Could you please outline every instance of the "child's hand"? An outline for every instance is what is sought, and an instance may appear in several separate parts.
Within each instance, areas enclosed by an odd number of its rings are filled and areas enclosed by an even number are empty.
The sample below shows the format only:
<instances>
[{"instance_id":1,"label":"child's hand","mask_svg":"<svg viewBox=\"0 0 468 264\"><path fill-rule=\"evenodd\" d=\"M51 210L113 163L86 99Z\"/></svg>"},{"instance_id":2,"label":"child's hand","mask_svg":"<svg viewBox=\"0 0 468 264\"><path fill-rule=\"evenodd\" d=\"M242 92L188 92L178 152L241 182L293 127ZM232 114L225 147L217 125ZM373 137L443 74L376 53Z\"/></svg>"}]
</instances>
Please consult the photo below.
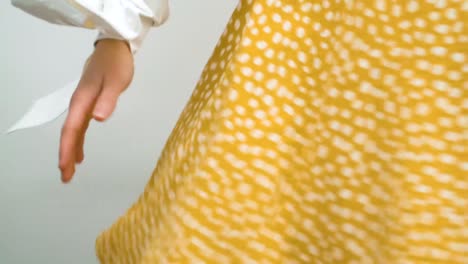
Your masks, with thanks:
<instances>
[{"instance_id":1,"label":"child's hand","mask_svg":"<svg viewBox=\"0 0 468 264\"><path fill-rule=\"evenodd\" d=\"M102 121L106 120L112 113L116 105L119 96L129 85L133 77L134 69L133 56L126 42L118 40L104 39L98 42L93 53L87 61L79 84L71 99L68 115L61 131L61 135L59 155L59 167L61 171L63 183L69 182L72 178L75 171L75 163L81 163L84 158L84 154L83 149L85 134L91 119Z\"/></svg>"}]
</instances>

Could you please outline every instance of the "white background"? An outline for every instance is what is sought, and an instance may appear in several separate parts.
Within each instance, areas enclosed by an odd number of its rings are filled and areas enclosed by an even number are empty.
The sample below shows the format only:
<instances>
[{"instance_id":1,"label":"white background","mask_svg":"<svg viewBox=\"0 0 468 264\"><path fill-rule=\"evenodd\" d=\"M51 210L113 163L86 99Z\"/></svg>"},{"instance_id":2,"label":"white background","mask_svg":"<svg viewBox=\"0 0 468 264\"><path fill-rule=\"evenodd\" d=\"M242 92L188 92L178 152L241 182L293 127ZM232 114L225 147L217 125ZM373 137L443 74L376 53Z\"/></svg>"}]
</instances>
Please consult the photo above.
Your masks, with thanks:
<instances>
[{"instance_id":1,"label":"white background","mask_svg":"<svg viewBox=\"0 0 468 264\"><path fill-rule=\"evenodd\" d=\"M95 238L104 229L112 224L139 196L150 176L164 144L198 80L199 76L236 4L235 0L225 1L206 0L202 1L172 1L170 20L161 27L154 28L136 57L136 72L132 85L121 97L117 108L112 117L105 123L91 122L85 145L85 162L78 167L74 180L68 185L61 184L58 166L59 134L65 115L45 126L19 131L9 135L0 135L0 264L45 263L50 264L97 263L94 251ZM9 1L0 1L0 130L4 131L18 119L29 107L33 100L50 92L79 76L84 61L90 53L96 32L81 29L49 24L24 13L10 5Z\"/></svg>"}]
</instances>

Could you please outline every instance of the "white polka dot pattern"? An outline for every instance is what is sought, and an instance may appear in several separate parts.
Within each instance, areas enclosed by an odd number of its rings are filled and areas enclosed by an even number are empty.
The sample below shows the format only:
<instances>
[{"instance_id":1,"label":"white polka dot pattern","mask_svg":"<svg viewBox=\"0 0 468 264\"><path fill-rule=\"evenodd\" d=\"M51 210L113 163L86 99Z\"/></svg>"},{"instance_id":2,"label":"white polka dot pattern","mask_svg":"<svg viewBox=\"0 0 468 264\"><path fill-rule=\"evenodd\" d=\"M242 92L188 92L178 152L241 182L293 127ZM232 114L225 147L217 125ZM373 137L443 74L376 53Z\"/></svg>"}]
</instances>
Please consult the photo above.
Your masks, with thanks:
<instances>
[{"instance_id":1,"label":"white polka dot pattern","mask_svg":"<svg viewBox=\"0 0 468 264\"><path fill-rule=\"evenodd\" d=\"M379 0L242 0L238 5L162 153L151 178L139 200L115 223L97 238L97 255L102 263L468 263L468 28L468 2L464 0L415 0L401 1Z\"/></svg>"}]
</instances>

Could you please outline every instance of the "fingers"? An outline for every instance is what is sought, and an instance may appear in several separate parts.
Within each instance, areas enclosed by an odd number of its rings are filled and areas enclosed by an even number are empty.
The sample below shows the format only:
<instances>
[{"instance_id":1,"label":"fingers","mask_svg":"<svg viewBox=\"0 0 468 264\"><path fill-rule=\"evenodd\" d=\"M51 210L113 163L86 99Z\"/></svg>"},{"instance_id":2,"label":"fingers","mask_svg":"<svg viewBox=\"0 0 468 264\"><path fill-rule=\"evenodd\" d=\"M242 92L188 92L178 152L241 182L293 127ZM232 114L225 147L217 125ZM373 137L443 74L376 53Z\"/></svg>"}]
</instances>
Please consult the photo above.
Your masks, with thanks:
<instances>
[{"instance_id":1,"label":"fingers","mask_svg":"<svg viewBox=\"0 0 468 264\"><path fill-rule=\"evenodd\" d=\"M84 159L84 146L85 136L91 120L91 115L88 115L87 119L81 132L80 131L80 136L78 141L78 145L76 151L77 151L76 156L76 162L81 164Z\"/></svg>"},{"instance_id":2,"label":"fingers","mask_svg":"<svg viewBox=\"0 0 468 264\"><path fill-rule=\"evenodd\" d=\"M59 156L59 167L62 173L62 180L65 184L71 180L75 171L75 163L81 163L84 158L84 145L85 135L90 121L93 117L99 121L103 121L109 117L115 109L118 98L121 93L127 86L116 84L112 86L103 84L98 84L105 87L101 89L80 84L73 96L70 104L69 113L62 129Z\"/></svg>"},{"instance_id":3,"label":"fingers","mask_svg":"<svg viewBox=\"0 0 468 264\"><path fill-rule=\"evenodd\" d=\"M103 84L103 88L100 93L97 99L96 104L93 111L93 117L98 121L103 121L107 119L113 112L116 106L118 99L120 95L127 87L127 85L123 85L117 82L109 82L105 80Z\"/></svg>"},{"instance_id":4,"label":"fingers","mask_svg":"<svg viewBox=\"0 0 468 264\"><path fill-rule=\"evenodd\" d=\"M79 151L81 141L84 141L83 137L86 130L89 114L92 108L99 89L93 88L80 84L73 95L70 104L69 112L61 132L59 155L59 165L62 175L62 180L65 184L70 181L75 171L75 162L81 158Z\"/></svg>"},{"instance_id":5,"label":"fingers","mask_svg":"<svg viewBox=\"0 0 468 264\"><path fill-rule=\"evenodd\" d=\"M87 129L89 125L89 123L92 117L89 113L83 129L81 132L80 137L78 141L78 144L76 156L76 161L77 163L81 163L84 159L84 142ZM85 73L88 66L90 62L91 58L91 56L89 56L86 60L83 67L83 73Z\"/></svg>"}]
</instances>

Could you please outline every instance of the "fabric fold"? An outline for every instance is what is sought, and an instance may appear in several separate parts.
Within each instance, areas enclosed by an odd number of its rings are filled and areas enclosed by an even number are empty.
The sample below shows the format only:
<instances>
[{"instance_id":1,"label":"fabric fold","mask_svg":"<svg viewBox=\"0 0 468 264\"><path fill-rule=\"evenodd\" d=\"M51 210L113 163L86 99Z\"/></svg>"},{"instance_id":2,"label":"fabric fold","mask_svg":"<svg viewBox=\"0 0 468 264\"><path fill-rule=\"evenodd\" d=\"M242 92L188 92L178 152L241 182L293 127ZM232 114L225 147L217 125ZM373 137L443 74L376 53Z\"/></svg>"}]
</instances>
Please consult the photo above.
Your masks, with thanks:
<instances>
[{"instance_id":1,"label":"fabric fold","mask_svg":"<svg viewBox=\"0 0 468 264\"><path fill-rule=\"evenodd\" d=\"M54 120L62 114L67 111L71 98L78 84L79 80L74 80L63 87L53 92L34 101L29 110L12 126L8 130L3 133L7 134L18 130L32 127L41 125Z\"/></svg>"}]
</instances>

